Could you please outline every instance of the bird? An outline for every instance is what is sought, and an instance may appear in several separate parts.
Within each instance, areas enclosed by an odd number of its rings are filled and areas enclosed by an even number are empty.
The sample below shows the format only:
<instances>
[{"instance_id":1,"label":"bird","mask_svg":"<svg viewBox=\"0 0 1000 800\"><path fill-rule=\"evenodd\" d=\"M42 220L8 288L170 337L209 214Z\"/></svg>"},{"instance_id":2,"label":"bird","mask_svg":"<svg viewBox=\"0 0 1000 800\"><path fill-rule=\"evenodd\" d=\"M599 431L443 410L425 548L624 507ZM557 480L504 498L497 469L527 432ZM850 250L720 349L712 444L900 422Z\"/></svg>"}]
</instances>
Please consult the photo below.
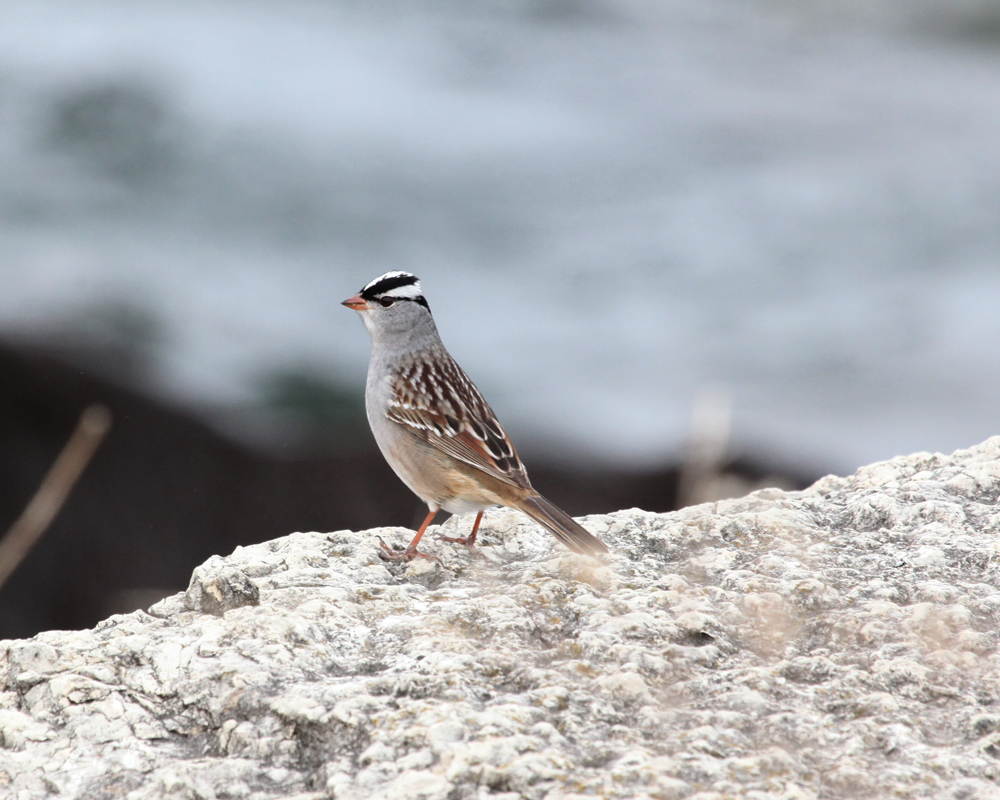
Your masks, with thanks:
<instances>
[{"instance_id":1,"label":"bird","mask_svg":"<svg viewBox=\"0 0 1000 800\"><path fill-rule=\"evenodd\" d=\"M392 549L380 539L383 557L391 560L438 559L417 549L430 522L441 509L456 515L478 513L468 537L439 537L475 549L476 537L485 509L499 505L515 509L535 520L572 551L593 557L610 552L606 545L532 487L525 468L503 427L479 390L445 348L417 276L394 269L371 281L341 304L359 313L371 338L371 354L365 392L366 411L371 430L383 455L402 482L428 506L429 513L404 551Z\"/></svg>"}]
</instances>

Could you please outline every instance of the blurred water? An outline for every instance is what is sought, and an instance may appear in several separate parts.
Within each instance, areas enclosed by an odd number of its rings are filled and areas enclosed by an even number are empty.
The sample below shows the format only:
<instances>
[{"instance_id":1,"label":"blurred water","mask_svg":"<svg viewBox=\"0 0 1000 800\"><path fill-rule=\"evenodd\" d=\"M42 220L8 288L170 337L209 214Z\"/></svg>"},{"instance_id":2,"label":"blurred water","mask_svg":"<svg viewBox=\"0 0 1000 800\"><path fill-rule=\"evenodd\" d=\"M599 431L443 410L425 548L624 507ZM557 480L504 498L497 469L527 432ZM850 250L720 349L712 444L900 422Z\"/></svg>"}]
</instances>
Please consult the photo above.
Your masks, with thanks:
<instances>
[{"instance_id":1,"label":"blurred water","mask_svg":"<svg viewBox=\"0 0 1000 800\"><path fill-rule=\"evenodd\" d=\"M622 461L664 459L685 439L692 398L705 385L723 383L734 393L736 443L786 460L838 470L907 451L955 449L999 432L1000 374L1000 15L996 2L962 2L944 12L927 3L811 4L692 2L419 3L6 0L0 16L0 328L9 332L72 331L74 336L123 338L148 361L140 375L157 392L207 411L255 405L267 376L292 368L361 383L367 361L367 336L338 301L387 268L419 273L446 341L521 442L533 434L564 450Z\"/></svg>"}]
</instances>

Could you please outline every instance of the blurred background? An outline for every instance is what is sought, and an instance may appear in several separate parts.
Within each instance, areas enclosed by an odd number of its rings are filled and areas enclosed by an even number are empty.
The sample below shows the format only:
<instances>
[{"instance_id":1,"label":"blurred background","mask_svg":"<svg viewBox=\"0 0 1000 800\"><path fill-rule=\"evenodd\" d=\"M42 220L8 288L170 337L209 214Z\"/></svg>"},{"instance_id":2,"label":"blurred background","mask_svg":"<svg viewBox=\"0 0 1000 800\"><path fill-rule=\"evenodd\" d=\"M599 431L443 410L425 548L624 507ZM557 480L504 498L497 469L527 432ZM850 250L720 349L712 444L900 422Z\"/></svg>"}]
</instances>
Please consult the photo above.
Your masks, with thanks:
<instances>
[{"instance_id":1,"label":"blurred background","mask_svg":"<svg viewBox=\"0 0 1000 800\"><path fill-rule=\"evenodd\" d=\"M743 0L5 0L0 21L0 531L18 517L89 402L104 402L115 425L52 528L0 592L0 636L25 636L50 627L81 627L184 588L192 568L213 553L295 531L413 524L424 510L381 461L363 420L363 387L369 344L361 322L338 302L389 268L418 273L445 341L503 419L539 488L575 515L637 505L659 511L769 483L793 487L879 459L920 450L952 451L1000 431L1000 0Z\"/></svg>"}]
</instances>

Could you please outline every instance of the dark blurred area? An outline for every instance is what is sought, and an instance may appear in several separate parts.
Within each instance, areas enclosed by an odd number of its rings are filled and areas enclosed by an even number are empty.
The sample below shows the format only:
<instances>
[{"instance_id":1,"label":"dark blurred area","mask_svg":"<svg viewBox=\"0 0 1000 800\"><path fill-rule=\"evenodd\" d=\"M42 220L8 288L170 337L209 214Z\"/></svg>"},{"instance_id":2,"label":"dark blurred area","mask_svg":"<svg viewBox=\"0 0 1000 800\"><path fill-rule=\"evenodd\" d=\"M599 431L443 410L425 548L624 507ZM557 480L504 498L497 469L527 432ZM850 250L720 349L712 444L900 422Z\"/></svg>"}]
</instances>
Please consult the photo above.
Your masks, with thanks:
<instances>
[{"instance_id":1,"label":"dark blurred area","mask_svg":"<svg viewBox=\"0 0 1000 800\"><path fill-rule=\"evenodd\" d=\"M0 592L0 638L28 637L41 630L90 627L109 615L146 607L161 597L185 589L192 569L211 555L297 531L361 530L382 525L414 526L426 510L392 472L373 443L363 416L363 388L349 398L295 377L276 382L276 399L300 415L301 432L313 430L320 444L285 459L229 440L188 413L116 384L66 360L65 353L23 344L0 344L0 526L9 526L25 507L70 434L83 408L97 401L113 412L112 429L55 521ZM632 473L529 463L533 484L559 505L576 515L636 507L663 512L677 507L678 465ZM763 479L766 471L747 464L726 464L728 479ZM801 485L812 476L783 477L787 485ZM340 452L329 449L334 438L340 443Z\"/></svg>"}]
</instances>

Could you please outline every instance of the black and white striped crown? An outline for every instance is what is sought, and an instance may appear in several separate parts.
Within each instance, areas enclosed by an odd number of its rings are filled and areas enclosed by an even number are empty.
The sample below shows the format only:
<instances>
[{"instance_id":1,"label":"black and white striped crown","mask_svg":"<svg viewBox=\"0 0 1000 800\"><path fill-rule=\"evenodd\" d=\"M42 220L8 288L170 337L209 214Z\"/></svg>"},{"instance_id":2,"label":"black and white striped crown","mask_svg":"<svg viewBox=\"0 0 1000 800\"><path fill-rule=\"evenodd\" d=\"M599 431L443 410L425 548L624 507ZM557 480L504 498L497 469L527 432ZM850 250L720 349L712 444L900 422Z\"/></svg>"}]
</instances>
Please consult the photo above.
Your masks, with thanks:
<instances>
[{"instance_id":1,"label":"black and white striped crown","mask_svg":"<svg viewBox=\"0 0 1000 800\"><path fill-rule=\"evenodd\" d=\"M368 283L360 292L361 296L367 300L374 300L379 297L386 296L415 300L422 296L422 292L419 279L415 276L409 273L401 271L389 271Z\"/></svg>"}]
</instances>

